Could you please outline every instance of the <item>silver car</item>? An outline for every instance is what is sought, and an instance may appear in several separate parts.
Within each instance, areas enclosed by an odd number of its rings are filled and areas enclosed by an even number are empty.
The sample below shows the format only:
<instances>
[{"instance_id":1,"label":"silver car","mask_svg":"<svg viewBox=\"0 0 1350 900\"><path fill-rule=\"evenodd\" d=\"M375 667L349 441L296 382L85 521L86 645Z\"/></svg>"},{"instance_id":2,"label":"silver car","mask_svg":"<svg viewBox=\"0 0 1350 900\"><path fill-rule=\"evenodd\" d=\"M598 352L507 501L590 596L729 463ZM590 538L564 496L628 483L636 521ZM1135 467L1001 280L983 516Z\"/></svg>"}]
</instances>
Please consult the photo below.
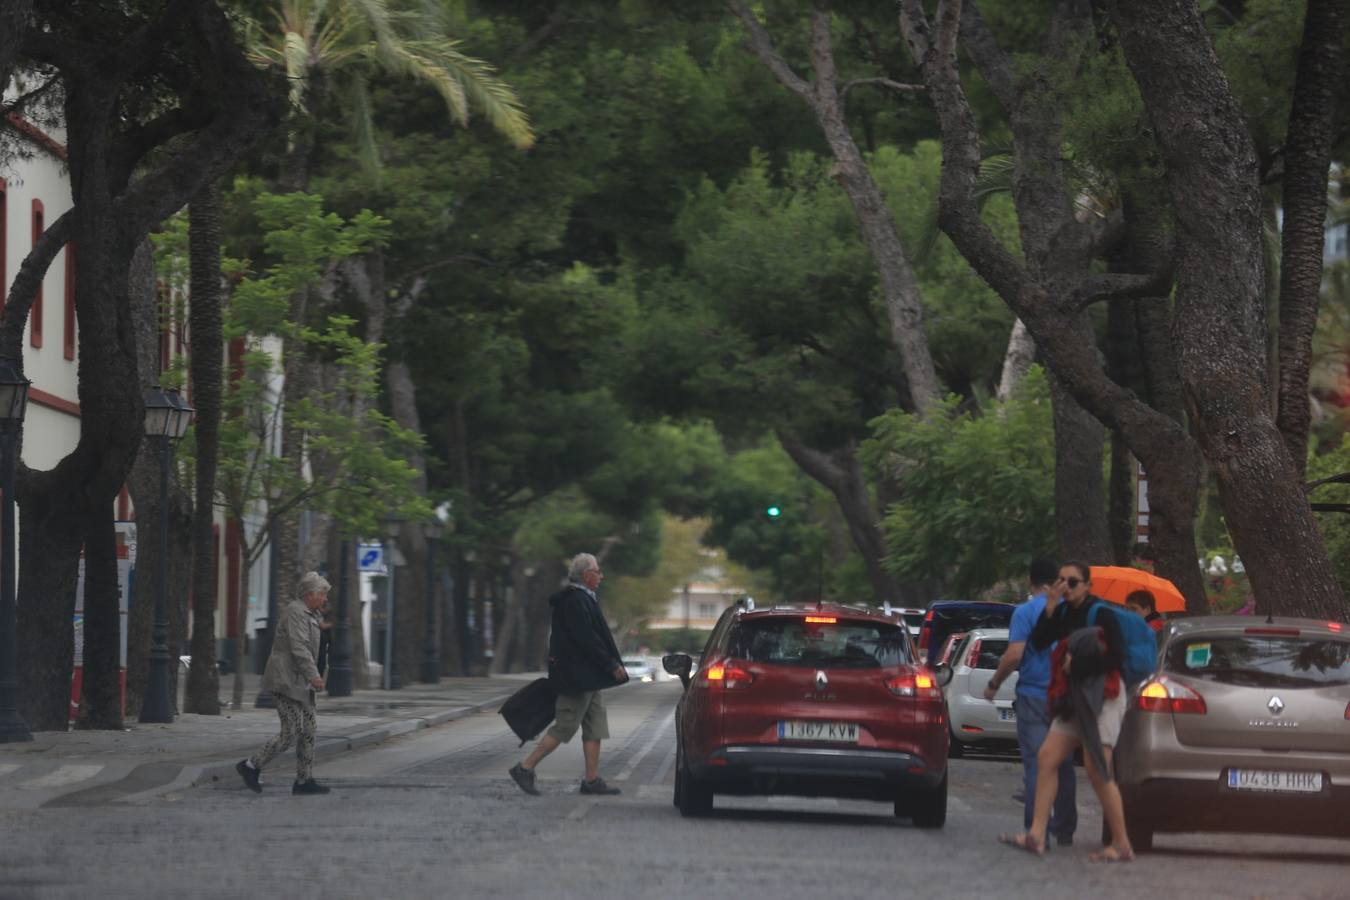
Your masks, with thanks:
<instances>
[{"instance_id":1,"label":"silver car","mask_svg":"<svg viewBox=\"0 0 1350 900\"><path fill-rule=\"evenodd\" d=\"M959 757L967 746L992 742L1016 741L1016 717L1013 707L1017 677L1015 672L1001 685L992 703L985 699L983 693L1008 645L1008 629L974 629L957 640L948 659L940 661L936 668L938 680L943 685L951 733L950 755Z\"/></svg>"},{"instance_id":2,"label":"silver car","mask_svg":"<svg viewBox=\"0 0 1350 900\"><path fill-rule=\"evenodd\" d=\"M1136 849L1150 848L1156 831L1245 831L1350 836L1350 716L1350 624L1303 619L1217 616L1170 621L1162 641L1158 671L1132 695L1115 761L1131 840Z\"/></svg>"}]
</instances>

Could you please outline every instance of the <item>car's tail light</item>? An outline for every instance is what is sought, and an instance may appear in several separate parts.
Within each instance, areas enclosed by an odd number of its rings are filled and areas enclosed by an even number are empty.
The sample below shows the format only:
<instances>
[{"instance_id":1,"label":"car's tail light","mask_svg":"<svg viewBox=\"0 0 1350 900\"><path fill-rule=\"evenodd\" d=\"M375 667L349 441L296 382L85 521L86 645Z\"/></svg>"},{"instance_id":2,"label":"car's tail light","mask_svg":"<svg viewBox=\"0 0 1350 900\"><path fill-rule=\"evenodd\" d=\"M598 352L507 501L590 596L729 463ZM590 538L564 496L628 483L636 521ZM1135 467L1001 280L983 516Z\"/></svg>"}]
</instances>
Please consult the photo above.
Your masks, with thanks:
<instances>
[{"instance_id":1,"label":"car's tail light","mask_svg":"<svg viewBox=\"0 0 1350 900\"><path fill-rule=\"evenodd\" d=\"M718 687L728 690L742 688L750 685L754 679L753 674L746 669L730 663L723 663L710 666L706 671L702 682L707 686Z\"/></svg>"},{"instance_id":2,"label":"car's tail light","mask_svg":"<svg viewBox=\"0 0 1350 900\"><path fill-rule=\"evenodd\" d=\"M932 628L932 624L935 617L935 612L931 609L926 612L920 631L919 643L918 650L928 650Z\"/></svg>"},{"instance_id":3,"label":"car's tail light","mask_svg":"<svg viewBox=\"0 0 1350 900\"><path fill-rule=\"evenodd\" d=\"M1326 625L1328 629L1334 632L1341 632L1343 627L1342 623L1333 621L1328 621Z\"/></svg>"},{"instance_id":4,"label":"car's tail light","mask_svg":"<svg viewBox=\"0 0 1350 900\"><path fill-rule=\"evenodd\" d=\"M925 699L942 699L942 692L933 674L925 669L914 672L908 672L892 677L885 682L887 687L895 696Z\"/></svg>"},{"instance_id":5,"label":"car's tail light","mask_svg":"<svg viewBox=\"0 0 1350 900\"><path fill-rule=\"evenodd\" d=\"M837 617L831 616L806 616L804 621L808 624L837 624Z\"/></svg>"},{"instance_id":6,"label":"car's tail light","mask_svg":"<svg viewBox=\"0 0 1350 900\"><path fill-rule=\"evenodd\" d=\"M1344 715L1344 719L1350 720L1350 704L1348 704Z\"/></svg>"},{"instance_id":7,"label":"car's tail light","mask_svg":"<svg viewBox=\"0 0 1350 900\"><path fill-rule=\"evenodd\" d=\"M982 642L979 638L972 640L965 661L965 666L972 669L977 668L977 663L979 659Z\"/></svg>"},{"instance_id":8,"label":"car's tail light","mask_svg":"<svg viewBox=\"0 0 1350 900\"><path fill-rule=\"evenodd\" d=\"M1188 687L1164 676L1157 676L1144 684L1140 690L1136 702L1136 708L1148 712L1169 712L1179 714L1207 714L1207 709L1204 699L1200 694Z\"/></svg>"}]
</instances>

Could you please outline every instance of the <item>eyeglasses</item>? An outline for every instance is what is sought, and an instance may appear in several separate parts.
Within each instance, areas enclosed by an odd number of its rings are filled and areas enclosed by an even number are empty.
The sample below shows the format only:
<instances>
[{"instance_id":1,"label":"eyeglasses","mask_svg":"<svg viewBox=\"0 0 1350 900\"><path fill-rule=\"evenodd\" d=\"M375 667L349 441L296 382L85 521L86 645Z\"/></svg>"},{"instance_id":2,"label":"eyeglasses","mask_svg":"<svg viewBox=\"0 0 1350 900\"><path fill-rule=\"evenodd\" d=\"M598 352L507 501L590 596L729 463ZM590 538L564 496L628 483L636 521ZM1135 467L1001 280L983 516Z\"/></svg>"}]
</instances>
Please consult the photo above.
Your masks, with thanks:
<instances>
[{"instance_id":1,"label":"eyeglasses","mask_svg":"<svg viewBox=\"0 0 1350 900\"><path fill-rule=\"evenodd\" d=\"M1071 577L1060 577L1056 583L1066 583L1069 588L1073 589L1086 582L1082 579Z\"/></svg>"}]
</instances>

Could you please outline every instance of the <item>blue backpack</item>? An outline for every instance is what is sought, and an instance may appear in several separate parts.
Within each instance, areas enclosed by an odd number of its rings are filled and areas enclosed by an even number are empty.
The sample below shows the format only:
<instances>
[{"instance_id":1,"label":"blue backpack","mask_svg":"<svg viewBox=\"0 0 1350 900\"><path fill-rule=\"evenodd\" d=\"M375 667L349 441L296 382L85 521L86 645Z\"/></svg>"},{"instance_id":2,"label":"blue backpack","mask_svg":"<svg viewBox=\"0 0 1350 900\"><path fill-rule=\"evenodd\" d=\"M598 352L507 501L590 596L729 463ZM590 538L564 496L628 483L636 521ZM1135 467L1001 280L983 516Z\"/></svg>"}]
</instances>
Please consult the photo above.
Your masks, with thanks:
<instances>
[{"instance_id":1,"label":"blue backpack","mask_svg":"<svg viewBox=\"0 0 1350 900\"><path fill-rule=\"evenodd\" d=\"M1094 600L1088 612L1087 621L1088 626L1095 626L1098 610L1105 606L1109 606L1119 625L1124 644L1121 674L1126 685L1131 687L1143 681L1151 675L1156 667L1157 653L1157 635L1143 617L1118 604L1110 604L1098 598Z\"/></svg>"}]
</instances>

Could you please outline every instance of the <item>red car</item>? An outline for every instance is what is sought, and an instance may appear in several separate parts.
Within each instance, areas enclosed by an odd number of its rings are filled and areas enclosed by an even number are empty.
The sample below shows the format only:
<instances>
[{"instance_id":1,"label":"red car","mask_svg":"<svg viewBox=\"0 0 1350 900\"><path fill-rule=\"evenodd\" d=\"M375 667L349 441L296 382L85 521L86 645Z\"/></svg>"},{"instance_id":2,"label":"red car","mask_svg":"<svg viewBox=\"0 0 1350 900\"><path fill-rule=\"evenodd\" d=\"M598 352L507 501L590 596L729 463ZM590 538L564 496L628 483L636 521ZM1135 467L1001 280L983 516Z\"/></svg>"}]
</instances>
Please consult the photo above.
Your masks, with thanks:
<instances>
[{"instance_id":1,"label":"red car","mask_svg":"<svg viewBox=\"0 0 1350 900\"><path fill-rule=\"evenodd\" d=\"M667 671L680 677L686 689L677 709L675 804L686 817L711 812L714 794L826 796L891 802L895 816L911 818L918 827L939 828L945 824L948 785L947 762L949 736L942 691L932 671L919 662L902 618L872 609L832 604L754 609L751 603L727 609L712 633L696 672L687 655L675 654L662 660Z\"/></svg>"}]
</instances>

